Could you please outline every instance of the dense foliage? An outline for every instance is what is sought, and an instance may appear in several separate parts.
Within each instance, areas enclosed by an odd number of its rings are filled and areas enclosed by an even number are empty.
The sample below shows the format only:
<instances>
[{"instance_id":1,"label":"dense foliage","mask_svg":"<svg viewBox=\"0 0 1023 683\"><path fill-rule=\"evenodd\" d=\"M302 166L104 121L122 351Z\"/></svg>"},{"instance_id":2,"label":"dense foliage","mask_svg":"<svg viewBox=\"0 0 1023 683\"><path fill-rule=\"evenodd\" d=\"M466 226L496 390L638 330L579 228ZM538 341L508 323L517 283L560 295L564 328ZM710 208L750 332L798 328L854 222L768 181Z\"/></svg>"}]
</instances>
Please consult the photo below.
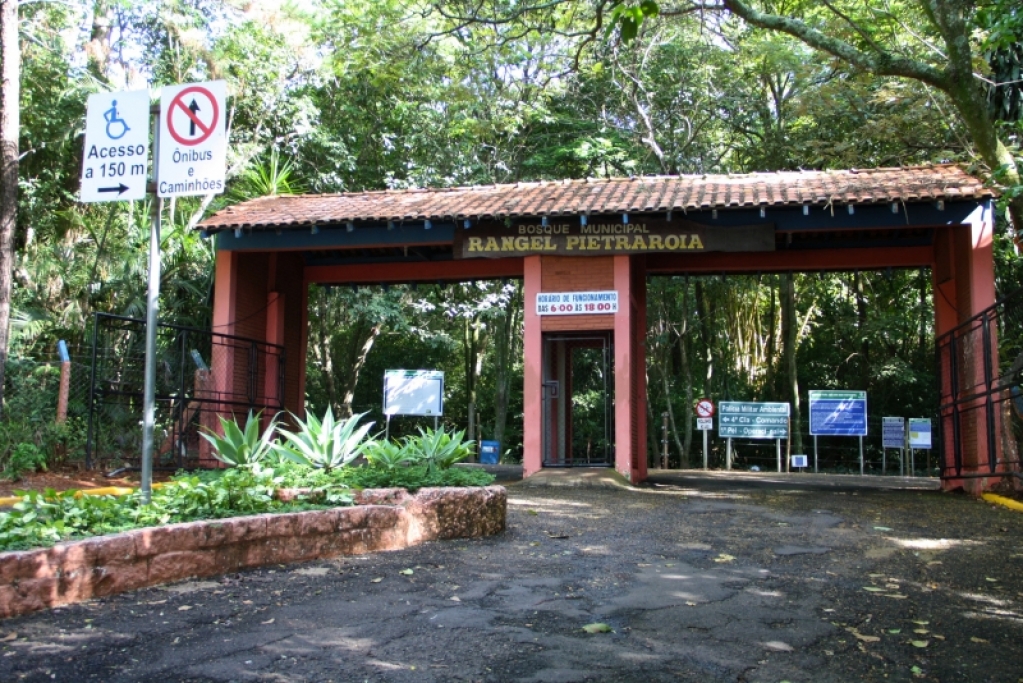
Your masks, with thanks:
<instances>
[{"instance_id":1,"label":"dense foliage","mask_svg":"<svg viewBox=\"0 0 1023 683\"><path fill-rule=\"evenodd\" d=\"M1022 193L1006 159L1020 158L1022 17L1015 3L998 0L978 6L939 1L906 0L875 9L855 0L828 3L707 2L698 13L685 3L562 0L542 3L378 0L319 0L303 3L221 0L21 2L22 95L20 189L10 357L52 361L57 339L67 339L77 360L87 358L92 313L143 314L149 202L84 205L76 202L85 101L89 93L224 78L230 86L229 190L222 196L168 201L163 238L162 319L204 329L209 328L214 246L190 228L211 211L248 198L275 194L459 185L630 174L707 173L888 166L961 160L1003 184L1008 200ZM673 462L690 462L692 397L797 401L809 388L867 389L873 413L930 415L934 408L932 293L929 272L887 272L650 279L648 344L651 452L659 451L660 413L669 412ZM446 285L311 289L307 399L319 415L329 406L340 421L361 412L381 424L381 376L388 367L430 367L446 371L445 424L473 440L494 439L509 461L521 457L521 283L481 281ZM85 433L80 419L54 429L55 383L33 364L14 365L8 375L0 437L0 469L7 478L61 458L80 458ZM1000 213L996 248L998 288L1004 295L1023 281L1008 224ZM391 431L407 436L431 424L401 418ZM970 56L964 91L954 88L964 53ZM126 365L136 361L121 349L103 349ZM969 107L980 91L987 112Z\"/></svg>"}]
</instances>

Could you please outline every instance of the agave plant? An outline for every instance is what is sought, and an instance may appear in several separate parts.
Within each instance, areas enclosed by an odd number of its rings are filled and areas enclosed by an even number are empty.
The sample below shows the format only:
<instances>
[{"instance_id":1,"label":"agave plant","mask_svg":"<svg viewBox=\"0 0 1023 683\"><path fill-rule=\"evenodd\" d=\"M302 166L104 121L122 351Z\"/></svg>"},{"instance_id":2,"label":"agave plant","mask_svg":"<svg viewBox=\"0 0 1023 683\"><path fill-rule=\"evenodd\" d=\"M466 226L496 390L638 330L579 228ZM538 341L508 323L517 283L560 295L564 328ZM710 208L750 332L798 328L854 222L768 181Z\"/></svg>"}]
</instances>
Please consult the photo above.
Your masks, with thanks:
<instances>
[{"instance_id":1,"label":"agave plant","mask_svg":"<svg viewBox=\"0 0 1023 683\"><path fill-rule=\"evenodd\" d=\"M391 441L373 441L367 443L364 450L364 455L368 463L373 466L390 471L407 464L413 459L407 443L403 444Z\"/></svg>"},{"instance_id":2,"label":"agave plant","mask_svg":"<svg viewBox=\"0 0 1023 683\"><path fill-rule=\"evenodd\" d=\"M414 461L425 463L430 468L447 469L466 458L472 453L474 441L464 441L464 430L450 434L442 428L437 430L419 428L420 435L408 439L406 447L410 453Z\"/></svg>"},{"instance_id":3,"label":"agave plant","mask_svg":"<svg viewBox=\"0 0 1023 683\"><path fill-rule=\"evenodd\" d=\"M333 417L332 409L328 407L322 421L310 414L305 422L292 414L292 419L300 428L294 432L279 428L279 432L286 441L276 444L275 449L280 456L297 463L329 472L334 469L347 465L359 456L366 445L365 438L372 426L372 422L359 426L358 422L366 413L355 415L343 421L338 421Z\"/></svg>"},{"instance_id":4,"label":"agave plant","mask_svg":"<svg viewBox=\"0 0 1023 683\"><path fill-rule=\"evenodd\" d=\"M251 467L258 464L274 451L274 433L278 424L276 416L265 430L261 430L261 412L254 415L250 409L244 429L240 428L234 419L228 419L218 415L223 436L218 435L214 430L199 433L212 444L214 457L230 467Z\"/></svg>"}]
</instances>

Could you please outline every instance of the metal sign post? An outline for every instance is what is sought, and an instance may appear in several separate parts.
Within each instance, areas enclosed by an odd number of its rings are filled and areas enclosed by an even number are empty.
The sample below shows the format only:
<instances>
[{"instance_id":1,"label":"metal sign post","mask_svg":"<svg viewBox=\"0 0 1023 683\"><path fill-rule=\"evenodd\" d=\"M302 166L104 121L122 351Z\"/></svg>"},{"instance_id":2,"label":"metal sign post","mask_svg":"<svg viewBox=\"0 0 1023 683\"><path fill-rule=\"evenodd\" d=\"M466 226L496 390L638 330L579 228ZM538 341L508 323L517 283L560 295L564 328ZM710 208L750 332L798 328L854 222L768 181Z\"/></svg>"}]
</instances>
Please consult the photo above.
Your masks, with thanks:
<instances>
[{"instance_id":1,"label":"metal sign post","mask_svg":"<svg viewBox=\"0 0 1023 683\"><path fill-rule=\"evenodd\" d=\"M145 363L143 409L143 437L140 487L143 503L147 504L151 502L155 417L156 343L158 320L158 306L161 268L160 240L162 213L162 199L153 196L149 250L149 268L147 302L147 315L145 349Z\"/></svg>"},{"instance_id":2,"label":"metal sign post","mask_svg":"<svg viewBox=\"0 0 1023 683\"><path fill-rule=\"evenodd\" d=\"M156 351L161 263L160 246L163 196L213 195L223 191L226 168L227 132L220 113L226 109L226 82L218 81L212 83L170 86L162 90L162 107L156 109L160 114L150 128L152 109L148 91L101 93L90 95L86 118L86 131L80 192L81 202L142 199L150 192L146 182L150 138L153 145L153 184L158 192L152 197L147 298L141 468L140 490L144 504L151 502L155 420ZM160 142L164 134L168 136L162 155Z\"/></svg>"}]
</instances>

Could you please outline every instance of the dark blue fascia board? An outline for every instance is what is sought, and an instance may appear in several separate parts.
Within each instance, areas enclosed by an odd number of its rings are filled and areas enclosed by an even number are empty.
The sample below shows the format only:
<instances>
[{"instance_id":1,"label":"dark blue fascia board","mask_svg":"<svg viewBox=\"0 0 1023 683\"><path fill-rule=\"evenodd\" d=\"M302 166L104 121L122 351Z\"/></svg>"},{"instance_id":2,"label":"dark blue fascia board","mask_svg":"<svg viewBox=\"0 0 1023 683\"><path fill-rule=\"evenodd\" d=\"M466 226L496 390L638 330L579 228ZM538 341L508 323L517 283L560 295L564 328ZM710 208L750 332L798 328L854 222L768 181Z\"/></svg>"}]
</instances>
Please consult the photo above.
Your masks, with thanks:
<instances>
[{"instance_id":1,"label":"dark blue fascia board","mask_svg":"<svg viewBox=\"0 0 1023 683\"><path fill-rule=\"evenodd\" d=\"M898 213L892 213L891 204L856 204L851 215L846 204L831 207L812 206L805 216L802 207L764 207L763 217L759 207L717 210L716 218L712 209L672 213L673 217L686 219L709 226L733 226L772 222L778 232L833 230L866 230L886 228L936 226L962 223L981 206L990 211L993 203L989 200L967 200L963 201L944 201L944 209L938 209L938 202L897 203ZM233 231L220 231L217 236L217 250L251 250L256 251L337 249L411 245L445 245L452 244L455 230L465 229L460 223L436 221L428 231L420 220L405 224L399 223L389 230L386 224L356 224L355 230L349 233L344 225L321 225L317 234L312 234L309 227L283 229L280 235L272 230L243 231L242 237L235 237ZM558 216L557 220L578 220L578 217ZM642 214L636 212L631 221L642 221ZM598 216L590 216L590 222L598 221Z\"/></svg>"},{"instance_id":2,"label":"dark blue fascia board","mask_svg":"<svg viewBox=\"0 0 1023 683\"><path fill-rule=\"evenodd\" d=\"M242 237L236 237L233 231L227 230L217 233L217 250L229 251L316 250L362 248L383 246L422 245L450 245L453 241L455 226L452 222L433 222L432 227L427 230L420 220L414 224L396 224L392 230L385 224L364 225L356 223L353 231L349 232L344 225L321 225L317 234L313 234L309 228L286 228L279 234L272 230L243 231Z\"/></svg>"},{"instance_id":3,"label":"dark blue fascia board","mask_svg":"<svg viewBox=\"0 0 1023 683\"><path fill-rule=\"evenodd\" d=\"M892 213L891 204L875 205L854 205L854 214L849 214L847 205L836 205L832 208L812 206L804 216L802 207L764 207L764 218L759 208L719 209L715 219L711 210L684 213L674 212L672 217L680 217L710 226L726 226L747 225L769 221L775 224L777 232L791 232L829 230L867 230L883 228L934 226L962 223L980 207L989 207L990 201L971 200L959 202L945 202L943 211L939 209L936 202L897 204L898 213Z\"/></svg>"}]
</instances>

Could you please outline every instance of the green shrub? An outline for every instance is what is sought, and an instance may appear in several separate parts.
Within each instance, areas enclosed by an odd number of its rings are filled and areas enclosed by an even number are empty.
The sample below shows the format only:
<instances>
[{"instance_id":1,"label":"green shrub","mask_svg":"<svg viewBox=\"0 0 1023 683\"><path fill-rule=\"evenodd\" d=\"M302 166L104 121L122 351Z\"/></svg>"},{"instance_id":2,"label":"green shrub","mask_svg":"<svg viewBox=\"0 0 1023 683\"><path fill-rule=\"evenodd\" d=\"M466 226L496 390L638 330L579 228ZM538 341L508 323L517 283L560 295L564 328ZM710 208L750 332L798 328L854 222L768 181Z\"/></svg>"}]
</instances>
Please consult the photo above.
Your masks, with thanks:
<instances>
[{"instance_id":1,"label":"green shrub","mask_svg":"<svg viewBox=\"0 0 1023 683\"><path fill-rule=\"evenodd\" d=\"M199 434L213 446L213 454L216 459L231 467L249 467L261 463L269 455L275 451L274 433L277 427L277 418L273 419L266 429L261 431L261 412L255 415L250 409L244 429L240 429L235 419L228 419L218 415L223 437L210 430Z\"/></svg>"},{"instance_id":2,"label":"green shrub","mask_svg":"<svg viewBox=\"0 0 1023 683\"><path fill-rule=\"evenodd\" d=\"M11 452L2 473L3 478L15 481L19 480L25 473L31 473L41 470L46 471L46 455L36 446L29 441L15 445Z\"/></svg>"},{"instance_id":3,"label":"green shrub","mask_svg":"<svg viewBox=\"0 0 1023 683\"><path fill-rule=\"evenodd\" d=\"M407 438L406 447L410 454L410 460L415 463L425 464L429 470L436 468L444 470L467 458L473 453L474 441L464 441L464 431L449 433L443 428L436 430L419 428L420 435Z\"/></svg>"},{"instance_id":4,"label":"green shrub","mask_svg":"<svg viewBox=\"0 0 1023 683\"><path fill-rule=\"evenodd\" d=\"M413 457L407 442L399 443L392 441L374 441L366 444L364 454L366 461L372 466L387 470L392 470L399 467L407 466L411 461Z\"/></svg>"}]
</instances>

